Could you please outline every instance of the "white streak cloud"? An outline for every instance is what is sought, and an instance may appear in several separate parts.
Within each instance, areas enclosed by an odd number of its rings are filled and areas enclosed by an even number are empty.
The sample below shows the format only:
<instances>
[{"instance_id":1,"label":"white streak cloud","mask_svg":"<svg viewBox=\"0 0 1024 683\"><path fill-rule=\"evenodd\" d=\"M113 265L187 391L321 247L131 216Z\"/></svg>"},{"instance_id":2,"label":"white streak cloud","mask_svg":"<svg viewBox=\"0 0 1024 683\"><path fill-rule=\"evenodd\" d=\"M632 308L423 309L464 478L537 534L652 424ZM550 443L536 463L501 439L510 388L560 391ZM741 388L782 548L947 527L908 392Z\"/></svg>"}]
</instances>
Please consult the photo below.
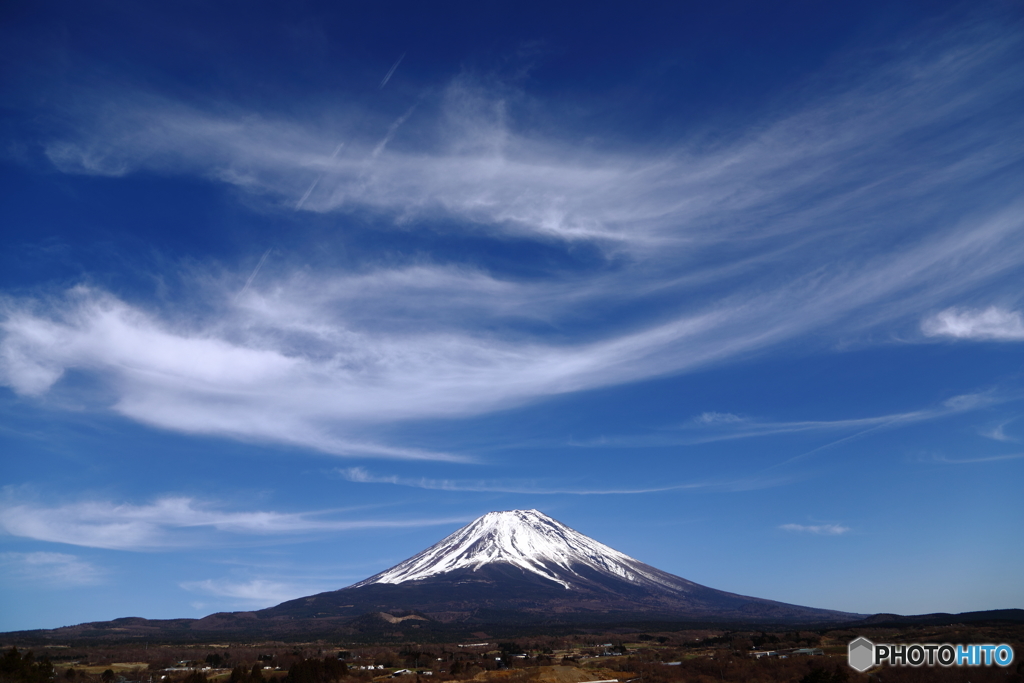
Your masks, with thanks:
<instances>
[{"instance_id":1,"label":"white streak cloud","mask_svg":"<svg viewBox=\"0 0 1024 683\"><path fill-rule=\"evenodd\" d=\"M1005 433L1005 427L1014 420L1010 420L997 425L991 429L980 431L981 435L994 440L1002 442L1018 442L1018 439Z\"/></svg>"},{"instance_id":2,"label":"white streak cloud","mask_svg":"<svg viewBox=\"0 0 1024 683\"><path fill-rule=\"evenodd\" d=\"M2 301L0 381L22 395L43 398L76 373L95 378L112 411L164 429L299 446L345 456L470 461L469 455L382 443L378 435L395 422L472 416L566 393L684 372L806 340L825 345L873 332L889 339L919 322L923 311L946 309L923 327L924 334L1015 340L1022 333L1019 314L996 309L976 314L947 308L981 286L1006 289L1024 263L1024 218L1014 164L1020 164L1020 116L991 115L1022 90L1017 38L966 32L946 45L922 47L828 98L795 103L790 111L751 121L716 145L684 141L663 151L587 148L520 129L494 87L456 78L439 103L375 122L377 132L337 148L338 130L308 120L275 118L223 107L205 110L152 95L102 93L97 104L69 109L79 128L45 143L48 156L61 171L116 176L138 171L201 176L237 187L279 207L347 216L371 213L389 230L413 230L438 218L457 236L524 240L568 253L581 246L593 250L600 266L531 279L430 261L377 265L357 273L259 270L260 279L196 277L196 300L156 306L82 286L54 296L27 295ZM416 116L416 135L403 136Z\"/></svg>"},{"instance_id":3,"label":"white streak cloud","mask_svg":"<svg viewBox=\"0 0 1024 683\"><path fill-rule=\"evenodd\" d=\"M34 552L28 553L6 552L0 554L0 568L18 579L43 583L56 587L67 587L93 585L102 582L105 576L105 572L91 563L74 555L51 552Z\"/></svg>"},{"instance_id":4,"label":"white streak cloud","mask_svg":"<svg viewBox=\"0 0 1024 683\"><path fill-rule=\"evenodd\" d=\"M1015 460L1024 458L1024 453L1013 453L1009 454L1005 454L972 458L951 458L943 456L936 456L932 461L947 464L967 465Z\"/></svg>"},{"instance_id":5,"label":"white streak cloud","mask_svg":"<svg viewBox=\"0 0 1024 683\"><path fill-rule=\"evenodd\" d=\"M235 512L220 510L209 504L183 497L166 497L146 505L116 504L105 501L87 501L52 507L7 501L0 505L0 530L10 535L72 545L121 550L149 550L206 544L209 532L224 536L282 536L300 534L340 532L362 529L420 527L467 521L461 518L375 519L338 519L333 511L282 513L271 511L253 511Z\"/></svg>"},{"instance_id":6,"label":"white streak cloud","mask_svg":"<svg viewBox=\"0 0 1024 683\"><path fill-rule=\"evenodd\" d=\"M983 310L965 310L954 308L946 309L925 320L922 324L924 335L949 337L957 339L1001 341L1024 341L1024 319L1019 311L1011 311L993 306Z\"/></svg>"},{"instance_id":7,"label":"white streak cloud","mask_svg":"<svg viewBox=\"0 0 1024 683\"><path fill-rule=\"evenodd\" d=\"M263 579L237 580L225 579L206 579L208 580L184 582L180 584L182 588L191 592L214 596L221 598L230 598L243 605L259 608L275 605L285 601L336 588L336 586L311 587L311 585Z\"/></svg>"},{"instance_id":8,"label":"white streak cloud","mask_svg":"<svg viewBox=\"0 0 1024 683\"><path fill-rule=\"evenodd\" d=\"M852 432L862 434L945 417L984 408L1007 400L987 393L975 393L953 396L939 406L906 412L859 418L831 420L774 421L736 415L731 413L705 412L674 428L662 428L655 435L635 436L605 436L592 440L573 440L570 445L580 447L663 447L669 445L690 445L749 438L804 433L821 433Z\"/></svg>"},{"instance_id":9,"label":"white streak cloud","mask_svg":"<svg viewBox=\"0 0 1024 683\"><path fill-rule=\"evenodd\" d=\"M796 533L802 533L818 535L841 535L849 532L851 528L837 524L806 525L794 524L785 524L778 527L783 530Z\"/></svg>"},{"instance_id":10,"label":"white streak cloud","mask_svg":"<svg viewBox=\"0 0 1024 683\"><path fill-rule=\"evenodd\" d=\"M650 487L628 488L558 488L537 486L535 482L517 483L490 481L441 480L422 477L418 478L403 477L395 475L375 475L360 467L337 469L338 473L346 480L357 483L389 484L423 489L462 492L480 492L509 493L529 495L630 495L705 488L713 486L723 486L704 483L681 484ZM752 482L742 482L744 487Z\"/></svg>"}]
</instances>

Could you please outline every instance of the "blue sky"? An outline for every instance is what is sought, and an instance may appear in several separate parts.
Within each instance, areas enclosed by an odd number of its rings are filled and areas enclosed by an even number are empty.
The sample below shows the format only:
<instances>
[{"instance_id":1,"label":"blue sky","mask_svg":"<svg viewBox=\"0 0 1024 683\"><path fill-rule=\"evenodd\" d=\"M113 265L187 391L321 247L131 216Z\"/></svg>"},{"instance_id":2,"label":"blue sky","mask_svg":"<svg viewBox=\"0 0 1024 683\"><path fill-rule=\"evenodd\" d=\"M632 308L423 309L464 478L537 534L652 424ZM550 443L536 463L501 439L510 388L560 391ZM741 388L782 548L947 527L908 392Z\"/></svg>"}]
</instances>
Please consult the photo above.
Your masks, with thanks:
<instances>
[{"instance_id":1,"label":"blue sky","mask_svg":"<svg viewBox=\"0 0 1024 683\"><path fill-rule=\"evenodd\" d=\"M1024 607L1024 414L1024 25L1019 3L677 3L673 5L497 3L75 3L14 1L2 10L0 144L0 454L0 630L49 627L124 616L178 617L255 608L356 582L404 559L489 510L534 508L647 563L715 588L800 604L858 612L918 613Z\"/></svg>"}]
</instances>

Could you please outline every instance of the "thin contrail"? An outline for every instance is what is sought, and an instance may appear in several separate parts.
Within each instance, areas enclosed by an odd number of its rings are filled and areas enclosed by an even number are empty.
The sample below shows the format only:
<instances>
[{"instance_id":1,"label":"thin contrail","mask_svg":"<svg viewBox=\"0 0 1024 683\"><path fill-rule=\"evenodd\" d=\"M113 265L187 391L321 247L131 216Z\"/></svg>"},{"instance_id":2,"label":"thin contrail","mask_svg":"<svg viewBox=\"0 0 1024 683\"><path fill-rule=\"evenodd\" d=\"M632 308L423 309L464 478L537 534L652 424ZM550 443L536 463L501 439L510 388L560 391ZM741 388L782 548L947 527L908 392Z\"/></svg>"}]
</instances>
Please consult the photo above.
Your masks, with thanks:
<instances>
[{"instance_id":1,"label":"thin contrail","mask_svg":"<svg viewBox=\"0 0 1024 683\"><path fill-rule=\"evenodd\" d=\"M390 140L398 126L400 126L413 110L411 109L405 115L399 118L397 122L392 125L384 139L374 150L371 154L371 157L375 157L380 154L383 149ZM311 184L304 194L296 204L295 209L300 209L304 204L316 187L324 174L320 174ZM387 83L395 72L407 53L402 53L386 74L379 85L378 89L382 89ZM329 159L334 160L344 145L344 142L339 144Z\"/></svg>"},{"instance_id":2,"label":"thin contrail","mask_svg":"<svg viewBox=\"0 0 1024 683\"><path fill-rule=\"evenodd\" d=\"M296 210L301 208L312 192L315 188L322 177L322 172L312 183L296 205ZM346 143L342 142L336 148L328 160L333 161L338 155Z\"/></svg>"},{"instance_id":3,"label":"thin contrail","mask_svg":"<svg viewBox=\"0 0 1024 683\"><path fill-rule=\"evenodd\" d=\"M313 182L301 198L297 203L295 208L300 209L304 203L308 198L320 180L321 176L318 176Z\"/></svg>"},{"instance_id":4,"label":"thin contrail","mask_svg":"<svg viewBox=\"0 0 1024 683\"><path fill-rule=\"evenodd\" d=\"M370 158L374 159L379 156L390 141L399 127L404 123L417 107L415 103L408 111L392 123L385 136L381 141L374 149L371 153Z\"/></svg>"},{"instance_id":5,"label":"thin contrail","mask_svg":"<svg viewBox=\"0 0 1024 683\"><path fill-rule=\"evenodd\" d=\"M241 290L235 295L234 300L236 300L247 291L262 266L272 251L272 247L265 252L252 273Z\"/></svg>"},{"instance_id":6,"label":"thin contrail","mask_svg":"<svg viewBox=\"0 0 1024 683\"><path fill-rule=\"evenodd\" d=\"M387 73L379 85L379 89L383 88L392 76L396 70L406 54L407 53L403 53L394 64Z\"/></svg>"}]
</instances>

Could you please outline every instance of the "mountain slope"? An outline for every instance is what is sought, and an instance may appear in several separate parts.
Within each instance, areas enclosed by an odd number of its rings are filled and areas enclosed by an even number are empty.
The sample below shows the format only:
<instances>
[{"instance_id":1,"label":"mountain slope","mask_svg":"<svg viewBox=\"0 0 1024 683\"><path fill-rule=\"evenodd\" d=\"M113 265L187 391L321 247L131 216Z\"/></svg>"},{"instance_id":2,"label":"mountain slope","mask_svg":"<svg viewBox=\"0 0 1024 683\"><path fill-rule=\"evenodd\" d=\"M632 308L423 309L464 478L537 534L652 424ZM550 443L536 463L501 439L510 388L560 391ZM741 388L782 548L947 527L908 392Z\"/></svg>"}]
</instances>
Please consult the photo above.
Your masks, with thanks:
<instances>
[{"instance_id":1,"label":"mountain slope","mask_svg":"<svg viewBox=\"0 0 1024 683\"><path fill-rule=\"evenodd\" d=\"M27 642L36 640L113 641L156 639L187 642L207 638L248 640L256 637L277 639L342 638L376 642L381 638L406 638L417 628L417 638L459 639L484 629L493 633L516 633L524 630L553 632L625 624L703 623L803 625L856 622L865 616L788 604L716 590L659 570L600 543L533 509L489 513L398 565L347 588L296 599L256 612L216 613L200 619L151 620L132 618L14 634Z\"/></svg>"},{"instance_id":2,"label":"mountain slope","mask_svg":"<svg viewBox=\"0 0 1024 683\"><path fill-rule=\"evenodd\" d=\"M858 615L786 604L712 589L655 568L600 543L533 509L489 513L420 553L387 570L344 589L290 601L257 613L262 618L345 617L364 613L416 610L443 622L490 618L533 620L553 617L614 619L637 618L779 622L830 622L854 620Z\"/></svg>"}]
</instances>

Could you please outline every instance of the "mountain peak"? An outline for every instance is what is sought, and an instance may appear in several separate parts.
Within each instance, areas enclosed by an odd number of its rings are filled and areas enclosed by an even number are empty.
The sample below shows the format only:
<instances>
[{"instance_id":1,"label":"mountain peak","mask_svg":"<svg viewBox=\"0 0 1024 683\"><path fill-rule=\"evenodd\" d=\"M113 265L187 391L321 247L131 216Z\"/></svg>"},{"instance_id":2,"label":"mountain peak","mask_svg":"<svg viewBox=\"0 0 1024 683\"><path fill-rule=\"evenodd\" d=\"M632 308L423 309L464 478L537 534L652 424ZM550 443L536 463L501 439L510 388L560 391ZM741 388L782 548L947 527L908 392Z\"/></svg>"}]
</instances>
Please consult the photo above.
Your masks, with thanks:
<instances>
[{"instance_id":1,"label":"mountain peak","mask_svg":"<svg viewBox=\"0 0 1024 683\"><path fill-rule=\"evenodd\" d=\"M496 511L485 514L429 548L391 568L347 588L289 601L260 612L263 617L313 618L350 617L360 614L412 610L443 623L496 618L517 620L548 619L555 615L577 615L570 619L594 618L602 622L619 619L717 620L815 623L849 620L853 615L792 605L712 589L638 561L575 530L535 509Z\"/></svg>"},{"instance_id":2,"label":"mountain peak","mask_svg":"<svg viewBox=\"0 0 1024 683\"><path fill-rule=\"evenodd\" d=\"M568 590L573 589L583 578L578 571L583 568L635 584L655 583L666 589L685 590L685 586L665 581L663 573L572 529L537 510L490 511L433 546L388 570L355 584L352 588L374 584L396 584L421 580L459 570L476 571L487 565L506 564L556 583Z\"/></svg>"}]
</instances>

